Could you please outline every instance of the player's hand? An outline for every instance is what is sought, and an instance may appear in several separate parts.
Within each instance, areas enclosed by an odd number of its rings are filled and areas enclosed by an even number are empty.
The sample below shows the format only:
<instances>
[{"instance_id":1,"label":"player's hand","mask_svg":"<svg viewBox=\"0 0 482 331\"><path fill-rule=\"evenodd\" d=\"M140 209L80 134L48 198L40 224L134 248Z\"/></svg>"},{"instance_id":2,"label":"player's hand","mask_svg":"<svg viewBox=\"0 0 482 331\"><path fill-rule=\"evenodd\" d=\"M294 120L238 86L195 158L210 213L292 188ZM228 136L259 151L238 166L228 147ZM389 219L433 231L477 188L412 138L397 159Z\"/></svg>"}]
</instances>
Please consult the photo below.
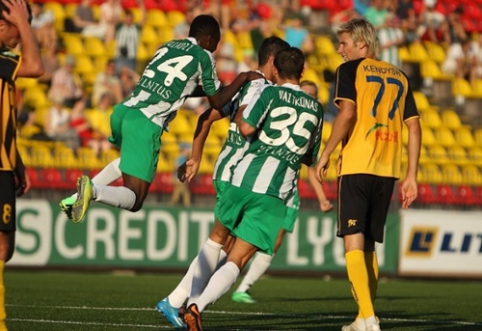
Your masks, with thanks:
<instances>
[{"instance_id":1,"label":"player's hand","mask_svg":"<svg viewBox=\"0 0 482 331\"><path fill-rule=\"evenodd\" d=\"M324 200L324 201L320 203L320 210L323 212L328 212L332 210L334 206L333 205L329 200Z\"/></svg>"},{"instance_id":2,"label":"player's hand","mask_svg":"<svg viewBox=\"0 0 482 331\"><path fill-rule=\"evenodd\" d=\"M29 15L28 14L26 1L22 0L7 0L3 3L9 10L9 12L3 10L3 15L6 20L17 27L22 24L27 23Z\"/></svg>"},{"instance_id":3,"label":"player's hand","mask_svg":"<svg viewBox=\"0 0 482 331\"><path fill-rule=\"evenodd\" d=\"M29 176L26 170L24 168L22 172L16 172L16 178L15 182L16 186L16 193L17 197L19 197L27 193L30 189L31 188L31 184Z\"/></svg>"},{"instance_id":4,"label":"player's hand","mask_svg":"<svg viewBox=\"0 0 482 331\"><path fill-rule=\"evenodd\" d=\"M186 161L186 179L187 179L189 183L194 177L197 174L199 167L201 159L191 158Z\"/></svg>"},{"instance_id":5,"label":"player's hand","mask_svg":"<svg viewBox=\"0 0 482 331\"><path fill-rule=\"evenodd\" d=\"M260 73L256 71L249 71L247 72L246 73L246 79L245 81L247 82L258 79L263 78L265 77Z\"/></svg>"},{"instance_id":6,"label":"player's hand","mask_svg":"<svg viewBox=\"0 0 482 331\"><path fill-rule=\"evenodd\" d=\"M329 166L329 155L322 154L321 158L318 161L316 168L315 176L317 180L321 183L323 183L323 179L327 176L327 170Z\"/></svg>"},{"instance_id":7,"label":"player's hand","mask_svg":"<svg viewBox=\"0 0 482 331\"><path fill-rule=\"evenodd\" d=\"M408 209L412 203L417 197L418 193L418 189L416 179L414 178L406 178L403 183L401 187L402 201L402 209Z\"/></svg>"}]
</instances>

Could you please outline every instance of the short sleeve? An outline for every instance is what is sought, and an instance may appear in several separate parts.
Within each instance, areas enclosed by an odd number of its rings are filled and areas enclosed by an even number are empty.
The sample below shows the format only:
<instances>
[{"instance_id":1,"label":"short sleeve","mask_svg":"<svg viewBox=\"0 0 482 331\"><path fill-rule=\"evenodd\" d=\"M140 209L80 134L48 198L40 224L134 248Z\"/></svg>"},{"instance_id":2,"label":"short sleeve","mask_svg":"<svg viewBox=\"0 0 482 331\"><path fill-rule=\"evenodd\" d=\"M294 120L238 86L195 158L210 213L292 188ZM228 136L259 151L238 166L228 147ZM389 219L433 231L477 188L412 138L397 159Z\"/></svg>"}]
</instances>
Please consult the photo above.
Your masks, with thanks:
<instances>
[{"instance_id":1,"label":"short sleeve","mask_svg":"<svg viewBox=\"0 0 482 331\"><path fill-rule=\"evenodd\" d=\"M18 69L20 65L21 59L20 55L15 54L8 50L2 49L0 52L0 78L8 80L15 80Z\"/></svg>"},{"instance_id":2,"label":"short sleeve","mask_svg":"<svg viewBox=\"0 0 482 331\"><path fill-rule=\"evenodd\" d=\"M216 94L219 90L221 86L221 82L219 81L216 69L216 65L213 57L211 53L205 50L202 54L200 61L201 71L201 81L203 89L207 96L211 96Z\"/></svg>"},{"instance_id":3,"label":"short sleeve","mask_svg":"<svg viewBox=\"0 0 482 331\"><path fill-rule=\"evenodd\" d=\"M415 117L419 117L418 109L417 108L412 91L409 85L408 86L407 93L405 103L405 107L403 115L403 120L405 121L408 119Z\"/></svg>"},{"instance_id":4,"label":"short sleeve","mask_svg":"<svg viewBox=\"0 0 482 331\"><path fill-rule=\"evenodd\" d=\"M358 65L359 61L350 61L339 66L336 72L335 85L335 89L334 102L336 106L339 106L339 102L342 100L347 100L352 102L356 104L356 100L357 94L355 86L356 76L356 72Z\"/></svg>"},{"instance_id":5,"label":"short sleeve","mask_svg":"<svg viewBox=\"0 0 482 331\"><path fill-rule=\"evenodd\" d=\"M243 112L243 121L255 128L259 128L261 124L265 118L270 109L271 103L276 97L273 92L273 89L268 88L269 86L259 88L246 108Z\"/></svg>"}]
</instances>

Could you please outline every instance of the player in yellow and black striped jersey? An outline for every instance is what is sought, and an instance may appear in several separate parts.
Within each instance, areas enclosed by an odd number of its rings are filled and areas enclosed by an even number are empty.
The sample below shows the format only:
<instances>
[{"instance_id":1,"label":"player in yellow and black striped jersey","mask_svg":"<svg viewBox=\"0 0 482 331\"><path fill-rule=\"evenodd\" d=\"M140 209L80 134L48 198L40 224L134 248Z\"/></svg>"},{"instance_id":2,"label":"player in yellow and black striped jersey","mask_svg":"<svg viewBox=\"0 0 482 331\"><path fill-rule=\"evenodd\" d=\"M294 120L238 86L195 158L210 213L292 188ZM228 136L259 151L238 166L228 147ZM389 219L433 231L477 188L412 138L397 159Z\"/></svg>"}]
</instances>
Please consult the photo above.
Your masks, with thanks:
<instances>
[{"instance_id":1,"label":"player in yellow and black striped jersey","mask_svg":"<svg viewBox=\"0 0 482 331\"><path fill-rule=\"evenodd\" d=\"M375 249L375 242L383 242L383 233L388 210L395 182L400 176L402 145L402 130L405 122L409 133L407 174L402 186L402 208L408 208L417 196L417 173L421 136L419 117L407 77L400 69L388 63L378 60L379 45L375 28L365 19L354 19L340 26L338 33L340 44L338 52L346 62L337 69L334 102L339 108L339 113L334 121L331 135L317 165L319 180L321 181L320 172L325 176L329 161L330 155L338 144L342 141L342 150L339 157L338 168L338 235L344 239L347 270L354 297L359 307L359 314L353 323L342 327L342 331L380 331L380 326L374 311L373 302L376 293L378 273L378 265Z\"/></svg>"},{"instance_id":2,"label":"player in yellow and black striped jersey","mask_svg":"<svg viewBox=\"0 0 482 331\"><path fill-rule=\"evenodd\" d=\"M5 291L3 279L4 264L13 256L16 214L15 209L15 203L16 195L19 196L27 192L29 188L29 181L21 158L16 147L17 110L14 97L15 91L14 81L18 77L38 77L43 74L43 67L37 42L30 26L31 16L31 11L25 0L0 0L0 126L0 261L0 331L8 330L5 324ZM22 56L11 51L20 43L21 45Z\"/></svg>"}]
</instances>

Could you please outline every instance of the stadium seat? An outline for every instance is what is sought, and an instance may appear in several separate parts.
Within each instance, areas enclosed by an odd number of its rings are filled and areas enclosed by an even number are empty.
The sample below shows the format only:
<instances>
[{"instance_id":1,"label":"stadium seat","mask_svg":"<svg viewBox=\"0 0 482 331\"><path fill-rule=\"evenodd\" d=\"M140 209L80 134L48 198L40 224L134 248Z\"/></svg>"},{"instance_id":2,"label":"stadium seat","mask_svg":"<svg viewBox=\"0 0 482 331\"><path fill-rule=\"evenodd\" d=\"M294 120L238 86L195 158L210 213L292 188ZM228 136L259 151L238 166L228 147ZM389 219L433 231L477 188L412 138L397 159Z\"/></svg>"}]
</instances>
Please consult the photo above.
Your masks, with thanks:
<instances>
[{"instance_id":1,"label":"stadium seat","mask_svg":"<svg viewBox=\"0 0 482 331\"><path fill-rule=\"evenodd\" d=\"M15 85L17 89L24 90L30 88L36 87L38 83L38 79L20 77L18 79L17 77L16 83Z\"/></svg>"},{"instance_id":2,"label":"stadium seat","mask_svg":"<svg viewBox=\"0 0 482 331\"><path fill-rule=\"evenodd\" d=\"M194 131L186 117L182 116L177 116L174 120L169 123L169 132L178 136L181 136L185 134L189 134L191 137L189 141L192 141L192 139Z\"/></svg>"},{"instance_id":3,"label":"stadium seat","mask_svg":"<svg viewBox=\"0 0 482 331\"><path fill-rule=\"evenodd\" d=\"M418 194L417 201L423 204L431 204L435 202L435 195L434 193L431 185L426 183L420 183L418 187Z\"/></svg>"},{"instance_id":4,"label":"stadium seat","mask_svg":"<svg viewBox=\"0 0 482 331\"><path fill-rule=\"evenodd\" d=\"M159 37L154 27L148 25L144 25L142 28L141 33L140 40L142 43L149 44L159 44Z\"/></svg>"},{"instance_id":5,"label":"stadium seat","mask_svg":"<svg viewBox=\"0 0 482 331\"><path fill-rule=\"evenodd\" d=\"M319 55L327 55L336 54L337 52L335 47L332 41L329 36L320 35L320 36L315 37L315 45L316 53Z\"/></svg>"},{"instance_id":6,"label":"stadium seat","mask_svg":"<svg viewBox=\"0 0 482 331\"><path fill-rule=\"evenodd\" d=\"M147 11L146 25L148 26L155 27L162 27L168 25L168 23L165 15L164 12L158 9L152 9ZM144 28L146 27L145 25Z\"/></svg>"},{"instance_id":7,"label":"stadium seat","mask_svg":"<svg viewBox=\"0 0 482 331\"><path fill-rule=\"evenodd\" d=\"M476 142L474 138L470 129L466 127L460 127L462 128L458 128L455 132L456 143L460 146L467 148L476 145Z\"/></svg>"},{"instance_id":8,"label":"stadium seat","mask_svg":"<svg viewBox=\"0 0 482 331\"><path fill-rule=\"evenodd\" d=\"M430 158L430 160L438 165L443 165L448 163L449 161L446 151L444 147L440 145L433 145L428 148L428 155Z\"/></svg>"},{"instance_id":9,"label":"stadium seat","mask_svg":"<svg viewBox=\"0 0 482 331\"><path fill-rule=\"evenodd\" d=\"M58 32L62 32L64 29L64 21L66 16L64 8L59 2L48 2L44 4L44 10L46 11L50 11L52 12L54 16L54 20L55 30Z\"/></svg>"},{"instance_id":10,"label":"stadium seat","mask_svg":"<svg viewBox=\"0 0 482 331\"><path fill-rule=\"evenodd\" d=\"M64 6L65 13L65 17L68 18L74 18L77 8L78 4L76 3L69 3Z\"/></svg>"},{"instance_id":11,"label":"stadium seat","mask_svg":"<svg viewBox=\"0 0 482 331\"><path fill-rule=\"evenodd\" d=\"M439 169L438 166L432 163L427 163L429 164L421 165L421 172L420 170L421 177L421 182L431 184L437 184L442 183L443 178L442 174Z\"/></svg>"},{"instance_id":12,"label":"stadium seat","mask_svg":"<svg viewBox=\"0 0 482 331\"><path fill-rule=\"evenodd\" d=\"M469 82L463 78L457 77L453 79L452 86L452 93L456 96L462 96L467 98L469 97L473 97L474 95L472 88Z\"/></svg>"},{"instance_id":13,"label":"stadium seat","mask_svg":"<svg viewBox=\"0 0 482 331\"><path fill-rule=\"evenodd\" d=\"M435 136L437 140L437 143L441 145L446 147L455 145L456 143L455 137L450 129L443 127L441 127L435 130Z\"/></svg>"},{"instance_id":14,"label":"stadium seat","mask_svg":"<svg viewBox=\"0 0 482 331\"><path fill-rule=\"evenodd\" d=\"M435 203L447 205L454 205L457 201L454 190L453 190L452 186L445 184L441 184L436 186L436 199Z\"/></svg>"},{"instance_id":15,"label":"stadium seat","mask_svg":"<svg viewBox=\"0 0 482 331\"><path fill-rule=\"evenodd\" d=\"M453 130L456 129L460 128L462 125L459 115L453 110L448 109L443 111L442 111L441 115L443 124L446 127Z\"/></svg>"},{"instance_id":16,"label":"stadium seat","mask_svg":"<svg viewBox=\"0 0 482 331\"><path fill-rule=\"evenodd\" d=\"M459 205L469 206L473 206L477 205L478 201L477 197L476 197L472 188L468 185L458 185L456 189L456 196L457 202L455 202Z\"/></svg>"},{"instance_id":17,"label":"stadium seat","mask_svg":"<svg viewBox=\"0 0 482 331\"><path fill-rule=\"evenodd\" d=\"M426 60L430 58L426 50L422 44L420 43L409 43L408 48L410 55L411 60L415 62L421 62Z\"/></svg>"},{"instance_id":18,"label":"stadium seat","mask_svg":"<svg viewBox=\"0 0 482 331\"><path fill-rule=\"evenodd\" d=\"M458 185L463 183L463 178L461 173L459 169L456 165L452 164L446 164L441 167L442 170L443 182L444 183L452 185Z\"/></svg>"},{"instance_id":19,"label":"stadium seat","mask_svg":"<svg viewBox=\"0 0 482 331\"><path fill-rule=\"evenodd\" d=\"M441 70L437 63L432 60L428 59L421 62L421 76L424 78L429 78L427 77L437 80L451 80L453 79L453 75L444 74Z\"/></svg>"},{"instance_id":20,"label":"stadium seat","mask_svg":"<svg viewBox=\"0 0 482 331\"><path fill-rule=\"evenodd\" d=\"M478 146L482 146L482 128L480 129L475 130L474 134L474 138L476 142L476 143Z\"/></svg>"},{"instance_id":21,"label":"stadium seat","mask_svg":"<svg viewBox=\"0 0 482 331\"><path fill-rule=\"evenodd\" d=\"M230 120L227 118L219 120L213 123L211 127L211 132L213 132L223 143L226 138L227 137L230 125Z\"/></svg>"},{"instance_id":22,"label":"stadium seat","mask_svg":"<svg viewBox=\"0 0 482 331\"><path fill-rule=\"evenodd\" d=\"M438 64L442 64L446 58L446 54L444 48L439 44L428 41L424 41L424 45L427 51L427 53L430 59L434 61Z\"/></svg>"},{"instance_id":23,"label":"stadium seat","mask_svg":"<svg viewBox=\"0 0 482 331\"><path fill-rule=\"evenodd\" d=\"M158 42L157 46L163 45L164 44L174 39L174 31L171 27L167 26L163 26L165 27L160 27L156 30L158 30ZM152 45L157 45L155 44L154 44ZM153 52L152 52L153 54L155 53Z\"/></svg>"},{"instance_id":24,"label":"stadium seat","mask_svg":"<svg viewBox=\"0 0 482 331\"><path fill-rule=\"evenodd\" d=\"M62 36L66 51L67 54L73 55L75 56L82 55L86 53L84 47L81 37L79 34L69 33L63 33Z\"/></svg>"},{"instance_id":25,"label":"stadium seat","mask_svg":"<svg viewBox=\"0 0 482 331\"><path fill-rule=\"evenodd\" d=\"M178 10L175 10L167 12L166 17L167 15L167 21L170 27L171 26L173 28L182 23L186 21L186 19L184 13Z\"/></svg>"},{"instance_id":26,"label":"stadium seat","mask_svg":"<svg viewBox=\"0 0 482 331\"><path fill-rule=\"evenodd\" d=\"M436 139L434 134L430 128L422 126L422 145L427 146L431 146L435 144L437 144L437 139Z\"/></svg>"},{"instance_id":27,"label":"stadium seat","mask_svg":"<svg viewBox=\"0 0 482 331\"><path fill-rule=\"evenodd\" d=\"M93 73L95 73L95 68L92 61L90 57L86 55L77 55L76 58L74 71L79 74L83 75L87 75Z\"/></svg>"},{"instance_id":28,"label":"stadium seat","mask_svg":"<svg viewBox=\"0 0 482 331\"><path fill-rule=\"evenodd\" d=\"M23 99L24 104L27 104L33 106L36 110L46 108L48 108L51 104L44 90L39 86L35 86L26 90L24 94ZM44 119L39 116L37 116L37 120L41 121Z\"/></svg>"},{"instance_id":29,"label":"stadium seat","mask_svg":"<svg viewBox=\"0 0 482 331\"><path fill-rule=\"evenodd\" d=\"M472 147L467 149L469 159L476 165L478 166L482 166L482 146L474 146Z\"/></svg>"},{"instance_id":30,"label":"stadium seat","mask_svg":"<svg viewBox=\"0 0 482 331\"><path fill-rule=\"evenodd\" d=\"M482 79L476 79L470 84L472 85L472 89L474 96L481 98L482 96Z\"/></svg>"},{"instance_id":31,"label":"stadium seat","mask_svg":"<svg viewBox=\"0 0 482 331\"><path fill-rule=\"evenodd\" d=\"M75 158L73 150L62 143L57 143L59 144L55 144L54 153L54 157L55 165L56 167L66 169L70 169L78 167L78 163L76 158Z\"/></svg>"},{"instance_id":32,"label":"stadium seat","mask_svg":"<svg viewBox=\"0 0 482 331\"><path fill-rule=\"evenodd\" d=\"M447 148L448 155L451 163L458 165L465 165L469 163L469 158L468 160L467 154L464 148L460 146L456 145Z\"/></svg>"},{"instance_id":33,"label":"stadium seat","mask_svg":"<svg viewBox=\"0 0 482 331\"><path fill-rule=\"evenodd\" d=\"M107 50L105 45L100 38L89 37L84 39L84 45L85 55L87 55L93 57L102 57L107 58Z\"/></svg>"},{"instance_id":34,"label":"stadium seat","mask_svg":"<svg viewBox=\"0 0 482 331\"><path fill-rule=\"evenodd\" d=\"M422 125L432 128L439 128L444 125L443 124L442 120L439 114L436 110L432 109L424 109L426 110L420 112L421 122Z\"/></svg>"},{"instance_id":35,"label":"stadium seat","mask_svg":"<svg viewBox=\"0 0 482 331\"><path fill-rule=\"evenodd\" d=\"M426 95L421 92L417 91L413 91L413 95L415 100L416 105L419 111L424 111L430 108L430 104L426 96Z\"/></svg>"},{"instance_id":36,"label":"stadium seat","mask_svg":"<svg viewBox=\"0 0 482 331\"><path fill-rule=\"evenodd\" d=\"M411 56L409 52L407 47L405 46L400 46L398 49L398 54L400 58L400 59L403 63L407 63L411 62Z\"/></svg>"},{"instance_id":37,"label":"stadium seat","mask_svg":"<svg viewBox=\"0 0 482 331\"><path fill-rule=\"evenodd\" d=\"M470 164L462 166L461 171L463 180L463 184L467 185L478 186L482 185L482 174L478 167L472 164Z\"/></svg>"},{"instance_id":38,"label":"stadium seat","mask_svg":"<svg viewBox=\"0 0 482 331\"><path fill-rule=\"evenodd\" d=\"M152 54L148 49L145 44L141 42L142 43L138 43L137 54L137 59L138 63L147 61L153 56L151 56Z\"/></svg>"},{"instance_id":39,"label":"stadium seat","mask_svg":"<svg viewBox=\"0 0 482 331\"><path fill-rule=\"evenodd\" d=\"M78 149L77 154L77 163L79 167L79 168L84 169L90 169L88 170L101 168L105 165L101 163L99 158L95 155L94 151L90 148L84 147L82 147Z\"/></svg>"}]
</instances>

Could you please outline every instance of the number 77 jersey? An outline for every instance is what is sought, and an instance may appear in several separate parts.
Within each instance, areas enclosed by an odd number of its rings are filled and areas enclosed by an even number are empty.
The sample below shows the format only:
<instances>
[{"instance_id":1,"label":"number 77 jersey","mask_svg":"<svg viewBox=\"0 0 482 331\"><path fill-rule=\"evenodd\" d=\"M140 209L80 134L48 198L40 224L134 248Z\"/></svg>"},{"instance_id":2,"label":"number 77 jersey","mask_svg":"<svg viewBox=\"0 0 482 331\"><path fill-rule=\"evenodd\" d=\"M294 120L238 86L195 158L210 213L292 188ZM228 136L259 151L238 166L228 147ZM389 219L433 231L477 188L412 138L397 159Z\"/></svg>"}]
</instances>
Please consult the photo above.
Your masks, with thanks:
<instances>
[{"instance_id":1,"label":"number 77 jersey","mask_svg":"<svg viewBox=\"0 0 482 331\"><path fill-rule=\"evenodd\" d=\"M389 63L367 58L363 58L344 63L338 68L335 83L335 96L334 101L337 106L343 100L355 104L356 110L356 122L350 130L348 135L343 141L342 151L340 157L341 166L339 175L357 174L361 173L387 177L399 178L401 165L402 141L403 122L419 116L409 84L408 79L402 71Z\"/></svg>"},{"instance_id":2,"label":"number 77 jersey","mask_svg":"<svg viewBox=\"0 0 482 331\"><path fill-rule=\"evenodd\" d=\"M175 116L175 112L181 107L185 100L201 82L206 95L211 96L217 93L221 85L216 72L215 63L211 53L199 46L194 38L188 38L169 42L157 50L154 56L145 69L131 96L124 101L123 105L132 109L137 109L142 112L152 121L160 126L164 126Z\"/></svg>"},{"instance_id":3,"label":"number 77 jersey","mask_svg":"<svg viewBox=\"0 0 482 331\"><path fill-rule=\"evenodd\" d=\"M232 185L245 188L257 193L266 194L278 197L284 200L288 197L296 186L298 181L298 171L306 154L313 162L317 160L318 152L320 148L320 140L323 121L323 108L319 102L301 90L299 85L285 84L281 86L266 86L260 89L244 111L242 120L258 130L248 140L249 144L245 144L245 152L233 169Z\"/></svg>"}]
</instances>

